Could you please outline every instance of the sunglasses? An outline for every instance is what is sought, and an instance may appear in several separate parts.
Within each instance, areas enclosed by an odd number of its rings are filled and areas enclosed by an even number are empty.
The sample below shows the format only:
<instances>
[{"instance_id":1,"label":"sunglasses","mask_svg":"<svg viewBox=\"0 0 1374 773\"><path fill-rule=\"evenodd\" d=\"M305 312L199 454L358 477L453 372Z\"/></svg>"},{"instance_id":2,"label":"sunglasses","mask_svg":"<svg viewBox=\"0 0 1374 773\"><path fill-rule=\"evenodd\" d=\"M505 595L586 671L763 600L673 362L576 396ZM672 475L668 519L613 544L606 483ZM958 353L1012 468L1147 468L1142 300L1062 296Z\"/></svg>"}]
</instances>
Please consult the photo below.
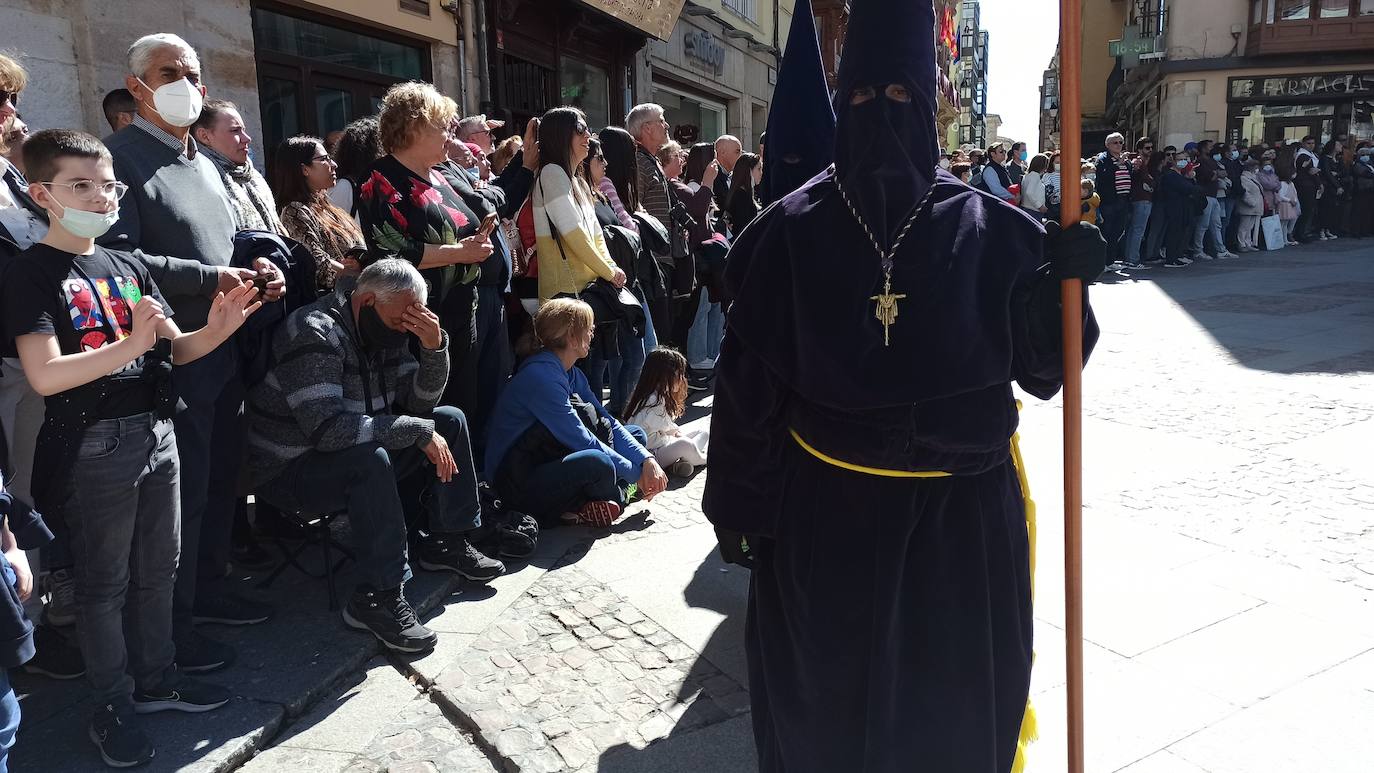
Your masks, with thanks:
<instances>
[{"instance_id":1,"label":"sunglasses","mask_svg":"<svg viewBox=\"0 0 1374 773\"><path fill-rule=\"evenodd\" d=\"M579 135L585 136L590 135L590 131L588 126L583 122L579 122L575 128L575 132Z\"/></svg>"},{"instance_id":2,"label":"sunglasses","mask_svg":"<svg viewBox=\"0 0 1374 773\"><path fill-rule=\"evenodd\" d=\"M16 91L0 90L0 106L8 102L14 106L18 106L20 92Z\"/></svg>"}]
</instances>

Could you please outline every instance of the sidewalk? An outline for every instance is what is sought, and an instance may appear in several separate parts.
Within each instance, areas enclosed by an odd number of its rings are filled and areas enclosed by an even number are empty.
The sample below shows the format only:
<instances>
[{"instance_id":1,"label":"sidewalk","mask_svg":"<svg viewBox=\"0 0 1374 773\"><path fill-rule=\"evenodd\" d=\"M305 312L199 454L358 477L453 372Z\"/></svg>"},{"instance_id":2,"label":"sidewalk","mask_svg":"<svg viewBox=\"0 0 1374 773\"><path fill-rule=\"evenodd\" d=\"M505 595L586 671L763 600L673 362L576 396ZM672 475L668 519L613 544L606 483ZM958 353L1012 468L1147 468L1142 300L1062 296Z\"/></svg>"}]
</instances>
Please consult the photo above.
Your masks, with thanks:
<instances>
[{"instance_id":1,"label":"sidewalk","mask_svg":"<svg viewBox=\"0 0 1374 773\"><path fill-rule=\"evenodd\" d=\"M1085 589L1088 770L1130 773L1336 773L1370 769L1363 746L1374 716L1374 478L1365 464L1374 411L1374 243L1341 241L1133 277L1111 276L1092 293L1104 336L1085 377ZM326 608L322 582L287 573L272 592L282 611L264 627L211 630L242 648L241 662L217 678L240 689L232 706L208 716L151 717L162 740L152 770L339 771L753 771L742 632L748 573L721 563L699 505L703 474L604 530L565 529L547 532L531 564L483 588L444 582L422 571L410 590L441 637L437 650L419 658L379 657L371 638L346 630ZM1043 739L1032 748L1031 773L1065 771L1060 406L1024 398L1022 443L1040 516L1033 692ZM83 734L85 686L26 679L25 724L15 755L15 770L102 770ZM695 403L691 417L705 422L710 395Z\"/></svg>"}]
</instances>

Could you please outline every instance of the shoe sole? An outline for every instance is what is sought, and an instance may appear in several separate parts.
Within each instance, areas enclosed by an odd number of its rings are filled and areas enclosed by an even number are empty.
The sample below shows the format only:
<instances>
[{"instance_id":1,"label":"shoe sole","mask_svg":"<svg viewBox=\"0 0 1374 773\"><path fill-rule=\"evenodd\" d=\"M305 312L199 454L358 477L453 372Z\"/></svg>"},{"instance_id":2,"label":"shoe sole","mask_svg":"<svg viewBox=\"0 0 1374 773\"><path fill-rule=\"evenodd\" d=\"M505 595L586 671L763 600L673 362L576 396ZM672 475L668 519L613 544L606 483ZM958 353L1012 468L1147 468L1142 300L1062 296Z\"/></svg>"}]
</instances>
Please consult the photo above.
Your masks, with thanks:
<instances>
[{"instance_id":1,"label":"shoe sole","mask_svg":"<svg viewBox=\"0 0 1374 773\"><path fill-rule=\"evenodd\" d=\"M590 513L586 507L578 513L578 524L603 528L610 526L623 514L624 511L604 503L596 503L590 506Z\"/></svg>"},{"instance_id":2,"label":"shoe sole","mask_svg":"<svg viewBox=\"0 0 1374 773\"><path fill-rule=\"evenodd\" d=\"M342 619L348 627L371 634L386 647L394 651L409 653L417 653L429 651L437 645L437 639L428 643L412 647L396 644L386 640L366 625L351 616L346 608L342 610Z\"/></svg>"},{"instance_id":3,"label":"shoe sole","mask_svg":"<svg viewBox=\"0 0 1374 773\"><path fill-rule=\"evenodd\" d=\"M41 675L52 679L64 681L77 679L85 675L85 670L75 673L59 674L37 666L26 664L20 668L26 673Z\"/></svg>"},{"instance_id":4,"label":"shoe sole","mask_svg":"<svg viewBox=\"0 0 1374 773\"><path fill-rule=\"evenodd\" d=\"M178 711L186 713L203 713L217 709L227 704L229 699L215 703L199 705L187 703L183 701L164 701L134 702L134 713L139 714L148 714L169 711Z\"/></svg>"},{"instance_id":5,"label":"shoe sole","mask_svg":"<svg viewBox=\"0 0 1374 773\"><path fill-rule=\"evenodd\" d=\"M106 754L94 728L88 728L88 737L97 747L103 762L109 767L118 768L131 768L140 766L146 764L156 757L156 753L154 749L147 759L135 761L121 761L113 759Z\"/></svg>"},{"instance_id":6,"label":"shoe sole","mask_svg":"<svg viewBox=\"0 0 1374 773\"><path fill-rule=\"evenodd\" d=\"M418 563L422 569L430 571L442 571L457 574L471 581L478 582L484 582L492 580L504 575L504 570L490 575L477 575L466 572L456 567L444 564L434 564L421 559Z\"/></svg>"},{"instance_id":7,"label":"shoe sole","mask_svg":"<svg viewBox=\"0 0 1374 773\"><path fill-rule=\"evenodd\" d=\"M192 620L194 624L214 624L234 626L243 626L260 624L269 620L271 616L269 615L258 618L248 619L243 619L227 618L211 616L199 616L193 615Z\"/></svg>"}]
</instances>

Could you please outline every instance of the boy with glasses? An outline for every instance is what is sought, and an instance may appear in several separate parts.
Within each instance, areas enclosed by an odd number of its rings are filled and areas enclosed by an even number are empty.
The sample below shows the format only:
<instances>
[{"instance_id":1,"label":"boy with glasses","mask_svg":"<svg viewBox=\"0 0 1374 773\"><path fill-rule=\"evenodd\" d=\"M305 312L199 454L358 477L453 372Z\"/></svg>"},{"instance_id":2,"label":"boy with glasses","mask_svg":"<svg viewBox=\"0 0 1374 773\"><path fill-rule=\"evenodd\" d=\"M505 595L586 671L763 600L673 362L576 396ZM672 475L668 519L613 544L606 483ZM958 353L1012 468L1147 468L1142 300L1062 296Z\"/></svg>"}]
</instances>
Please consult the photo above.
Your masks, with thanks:
<instances>
[{"instance_id":1,"label":"boy with glasses","mask_svg":"<svg viewBox=\"0 0 1374 773\"><path fill-rule=\"evenodd\" d=\"M110 153L97 138L78 131L48 130L32 135L24 151L33 179L28 194L49 214L50 230L41 241L19 254L7 267L0 295L4 338L13 339L31 385L46 398L46 415L36 450L35 466L46 473L32 483L36 505L59 513L70 534L74 562L79 640L97 706L88 734L110 767L127 767L147 762L155 754L150 740L134 725L133 714L170 710L202 712L223 706L231 698L227 689L182 677L173 663L172 591L177 569L180 528L178 451L171 423L170 367L197 359L222 344L258 306L252 284L215 297L204 328L182 335L145 265L130 254L97 246L94 241L119 219L118 202L128 188L115 179Z\"/></svg>"}]
</instances>

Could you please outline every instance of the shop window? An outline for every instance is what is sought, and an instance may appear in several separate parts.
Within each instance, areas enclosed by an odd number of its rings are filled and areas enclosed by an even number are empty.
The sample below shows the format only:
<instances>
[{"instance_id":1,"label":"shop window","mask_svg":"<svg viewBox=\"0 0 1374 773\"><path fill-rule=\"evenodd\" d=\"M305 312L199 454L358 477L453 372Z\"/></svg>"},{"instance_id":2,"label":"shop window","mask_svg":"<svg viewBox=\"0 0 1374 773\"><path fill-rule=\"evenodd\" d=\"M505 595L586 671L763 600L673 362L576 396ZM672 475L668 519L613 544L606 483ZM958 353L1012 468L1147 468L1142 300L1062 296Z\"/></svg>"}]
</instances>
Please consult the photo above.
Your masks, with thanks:
<instances>
[{"instance_id":1,"label":"shop window","mask_svg":"<svg viewBox=\"0 0 1374 773\"><path fill-rule=\"evenodd\" d=\"M429 0L399 0L399 6L401 10L427 17L430 15L430 4Z\"/></svg>"},{"instance_id":2,"label":"shop window","mask_svg":"<svg viewBox=\"0 0 1374 773\"><path fill-rule=\"evenodd\" d=\"M1374 0L1360 0L1360 3L1358 12L1360 16L1374 15Z\"/></svg>"},{"instance_id":3,"label":"shop window","mask_svg":"<svg viewBox=\"0 0 1374 773\"><path fill-rule=\"evenodd\" d=\"M259 8L254 11L256 45L259 51L267 51L338 66L351 67L399 79L422 79L425 75L422 63L424 53L421 48L307 20L281 14Z\"/></svg>"},{"instance_id":4,"label":"shop window","mask_svg":"<svg viewBox=\"0 0 1374 773\"><path fill-rule=\"evenodd\" d=\"M594 131L609 125L610 106L608 73L603 69L565 56L560 69L560 96L562 104L579 108L586 115L589 126Z\"/></svg>"},{"instance_id":5,"label":"shop window","mask_svg":"<svg viewBox=\"0 0 1374 773\"><path fill-rule=\"evenodd\" d=\"M656 85L653 91L653 101L663 107L670 126L670 136L685 147L696 142L711 141L724 134L726 111L724 105L693 97L677 91Z\"/></svg>"},{"instance_id":6,"label":"shop window","mask_svg":"<svg viewBox=\"0 0 1374 773\"><path fill-rule=\"evenodd\" d=\"M1277 5L1277 15L1279 21L1308 20L1311 16L1311 0L1274 0Z\"/></svg>"},{"instance_id":7,"label":"shop window","mask_svg":"<svg viewBox=\"0 0 1374 773\"><path fill-rule=\"evenodd\" d=\"M1347 17L1349 13L1350 0L1319 0L1320 6L1320 14L1321 18L1340 18Z\"/></svg>"}]
</instances>

